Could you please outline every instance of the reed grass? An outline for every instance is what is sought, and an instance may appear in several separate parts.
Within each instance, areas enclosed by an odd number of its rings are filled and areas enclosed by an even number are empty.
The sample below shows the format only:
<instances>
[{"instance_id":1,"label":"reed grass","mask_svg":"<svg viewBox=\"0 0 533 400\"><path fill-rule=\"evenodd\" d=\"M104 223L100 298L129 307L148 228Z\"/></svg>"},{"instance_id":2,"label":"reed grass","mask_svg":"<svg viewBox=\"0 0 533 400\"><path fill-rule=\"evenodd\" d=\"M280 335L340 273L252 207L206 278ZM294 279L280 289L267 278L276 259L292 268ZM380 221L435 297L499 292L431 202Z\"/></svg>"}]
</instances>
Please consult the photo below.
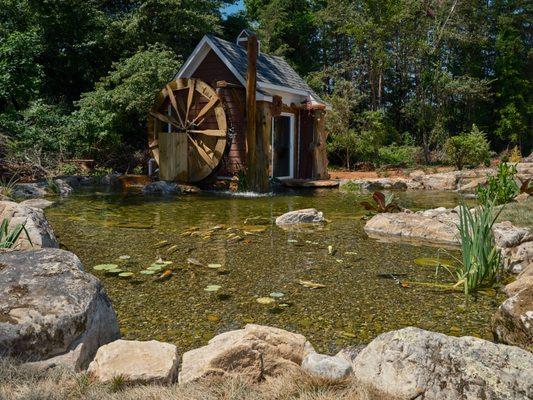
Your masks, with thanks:
<instances>
[{"instance_id":1,"label":"reed grass","mask_svg":"<svg viewBox=\"0 0 533 400\"><path fill-rule=\"evenodd\" d=\"M495 244L494 236L492 228L502 209L495 211L494 206L491 202L487 202L472 210L465 205L461 203L459 214L460 218L458 226L461 246L461 258L455 270L455 274L457 281L455 287L462 286L465 294L466 295L475 291L481 287L493 285L499 277L502 267L501 256L499 251Z\"/></svg>"}]
</instances>

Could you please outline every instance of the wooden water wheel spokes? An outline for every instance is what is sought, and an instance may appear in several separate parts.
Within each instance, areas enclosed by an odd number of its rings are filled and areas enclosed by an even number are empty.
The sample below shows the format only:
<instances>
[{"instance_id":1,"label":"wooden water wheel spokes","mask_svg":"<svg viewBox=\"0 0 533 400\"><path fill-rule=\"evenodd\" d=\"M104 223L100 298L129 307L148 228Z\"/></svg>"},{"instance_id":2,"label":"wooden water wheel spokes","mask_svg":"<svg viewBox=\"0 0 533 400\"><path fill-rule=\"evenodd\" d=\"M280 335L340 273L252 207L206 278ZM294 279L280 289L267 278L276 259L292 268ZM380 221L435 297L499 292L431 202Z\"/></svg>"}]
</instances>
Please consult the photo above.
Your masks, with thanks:
<instances>
[{"instance_id":1,"label":"wooden water wheel spokes","mask_svg":"<svg viewBox=\"0 0 533 400\"><path fill-rule=\"evenodd\" d=\"M160 178L166 180L177 180L187 182L197 182L207 177L220 163L226 145L227 125L226 115L217 93L208 85L201 80L190 78L179 78L169 83L159 94L155 104L149 114L149 123L150 149L160 168Z\"/></svg>"}]
</instances>

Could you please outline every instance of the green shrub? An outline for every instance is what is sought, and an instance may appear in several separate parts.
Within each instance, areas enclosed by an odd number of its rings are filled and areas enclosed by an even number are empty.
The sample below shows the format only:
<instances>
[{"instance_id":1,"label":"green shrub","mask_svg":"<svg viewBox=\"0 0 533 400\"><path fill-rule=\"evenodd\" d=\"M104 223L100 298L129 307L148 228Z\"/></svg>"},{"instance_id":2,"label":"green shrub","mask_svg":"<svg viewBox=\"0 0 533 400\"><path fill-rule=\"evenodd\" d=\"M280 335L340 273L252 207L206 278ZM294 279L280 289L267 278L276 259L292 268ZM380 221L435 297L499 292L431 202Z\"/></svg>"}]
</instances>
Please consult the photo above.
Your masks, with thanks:
<instances>
[{"instance_id":1,"label":"green shrub","mask_svg":"<svg viewBox=\"0 0 533 400\"><path fill-rule=\"evenodd\" d=\"M521 191L515 180L515 176L517 172L516 166L512 164L500 163L498 167L498 171L496 175L488 178L486 185L479 186L477 190L477 197L481 204L485 204L491 201L496 205L504 204L510 202Z\"/></svg>"},{"instance_id":2,"label":"green shrub","mask_svg":"<svg viewBox=\"0 0 533 400\"><path fill-rule=\"evenodd\" d=\"M107 76L97 82L94 91L83 94L81 98L76 104L78 108L70 117L69 130L71 134L69 142L70 148L75 156L91 158L101 162L107 162L114 157L122 157L124 145L129 144L136 148L147 141L145 129L147 114L155 99L155 95L171 79L173 74L178 70L179 62L173 52L161 45L157 44L140 50L131 57L113 64L112 69Z\"/></svg>"},{"instance_id":3,"label":"green shrub","mask_svg":"<svg viewBox=\"0 0 533 400\"><path fill-rule=\"evenodd\" d=\"M448 139L445 144L445 150L451 162L460 170L466 165L471 165L476 166L490 158L489 142L487 141L484 133L478 129L475 123L469 133L461 133L460 135L454 136Z\"/></svg>"},{"instance_id":4,"label":"green shrub","mask_svg":"<svg viewBox=\"0 0 533 400\"><path fill-rule=\"evenodd\" d=\"M417 156L420 152L420 148L415 146L401 145L392 144L384 147L380 147L378 151L379 158L379 162L383 164L402 165L411 166L415 164L417 160Z\"/></svg>"}]
</instances>

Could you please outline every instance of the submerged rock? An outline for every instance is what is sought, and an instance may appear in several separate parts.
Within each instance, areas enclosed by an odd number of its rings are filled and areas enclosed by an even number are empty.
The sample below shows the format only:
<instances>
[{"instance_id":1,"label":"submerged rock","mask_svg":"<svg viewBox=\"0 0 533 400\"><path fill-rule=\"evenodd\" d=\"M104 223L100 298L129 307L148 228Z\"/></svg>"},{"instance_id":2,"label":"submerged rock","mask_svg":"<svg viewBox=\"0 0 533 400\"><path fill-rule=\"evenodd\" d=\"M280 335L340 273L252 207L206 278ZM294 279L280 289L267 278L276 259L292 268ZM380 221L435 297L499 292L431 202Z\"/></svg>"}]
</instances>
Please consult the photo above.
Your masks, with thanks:
<instances>
[{"instance_id":1,"label":"submerged rock","mask_svg":"<svg viewBox=\"0 0 533 400\"><path fill-rule=\"evenodd\" d=\"M276 328L252 324L248 324L244 329L226 332L217 336L210 340L209 345L183 353L182 366L179 378L180 384L196 380L204 377L216 375L222 376L231 375L239 375L254 381L260 380L265 376L274 376L286 373L300 367L302 361L309 353L314 352L313 348L304 336Z\"/></svg>"},{"instance_id":2,"label":"submerged rock","mask_svg":"<svg viewBox=\"0 0 533 400\"><path fill-rule=\"evenodd\" d=\"M142 194L180 194L184 193L188 194L193 193L197 193L201 190L196 187L189 185L178 184L174 182L164 181L156 181L145 185L142 189Z\"/></svg>"},{"instance_id":3,"label":"submerged rock","mask_svg":"<svg viewBox=\"0 0 533 400\"><path fill-rule=\"evenodd\" d=\"M20 250L25 250L33 248L42 248L46 247L55 248L59 247L57 240L51 227L45 217L42 209L27 206L14 202L0 201L0 221L6 218L9 222L8 229L10 230L19 224L24 224L31 242L28 239L25 233L23 232L13 247Z\"/></svg>"},{"instance_id":4,"label":"submerged rock","mask_svg":"<svg viewBox=\"0 0 533 400\"><path fill-rule=\"evenodd\" d=\"M500 399L527 399L533 397L533 354L517 347L495 344L488 341L472 337L453 337L412 327L382 334L372 341L356 358L354 364L354 372L361 384L370 389L382 391L393 399L411 399L420 398L437 400L452 399L476 400L481 399L493 400Z\"/></svg>"},{"instance_id":5,"label":"submerged rock","mask_svg":"<svg viewBox=\"0 0 533 400\"><path fill-rule=\"evenodd\" d=\"M352 366L350 362L343 357L326 355L317 353L309 353L303 360L301 366L303 370L312 375L322 378L334 380L341 380L349 377L352 373Z\"/></svg>"},{"instance_id":6,"label":"submerged rock","mask_svg":"<svg viewBox=\"0 0 533 400\"><path fill-rule=\"evenodd\" d=\"M46 185L42 182L37 183L21 183L14 185L13 191L12 193L13 197L18 198L40 198L49 194L46 189Z\"/></svg>"},{"instance_id":7,"label":"submerged rock","mask_svg":"<svg viewBox=\"0 0 533 400\"><path fill-rule=\"evenodd\" d=\"M0 254L0 356L13 356L29 361L43 361L42 366L61 364L79 371L86 368L100 346L119 338L119 329L115 313L99 279L83 271L80 260L72 253L57 249L42 249L30 251L18 251Z\"/></svg>"},{"instance_id":8,"label":"submerged rock","mask_svg":"<svg viewBox=\"0 0 533 400\"><path fill-rule=\"evenodd\" d=\"M276 225L280 226L283 225L289 225L305 223L321 223L325 222L322 211L320 212L313 208L304 209L288 212L276 218Z\"/></svg>"},{"instance_id":9,"label":"submerged rock","mask_svg":"<svg viewBox=\"0 0 533 400\"><path fill-rule=\"evenodd\" d=\"M122 376L127 383L152 383L169 384L177 380L178 374L179 356L175 345L154 340L146 341L117 340L99 348L94 359L90 364L88 368L88 373L95 378L103 382L107 382L111 381L118 376Z\"/></svg>"}]
</instances>

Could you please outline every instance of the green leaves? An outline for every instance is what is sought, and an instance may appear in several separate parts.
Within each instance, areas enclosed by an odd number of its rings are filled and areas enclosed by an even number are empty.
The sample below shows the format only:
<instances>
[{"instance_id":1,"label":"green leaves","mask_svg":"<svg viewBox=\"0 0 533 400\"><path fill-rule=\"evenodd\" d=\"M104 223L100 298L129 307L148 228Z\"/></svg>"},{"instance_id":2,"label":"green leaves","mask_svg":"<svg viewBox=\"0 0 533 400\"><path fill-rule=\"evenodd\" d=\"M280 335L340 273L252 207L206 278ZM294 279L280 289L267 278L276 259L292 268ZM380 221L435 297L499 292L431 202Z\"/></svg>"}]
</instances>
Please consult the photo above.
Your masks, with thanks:
<instances>
[{"instance_id":1,"label":"green leaves","mask_svg":"<svg viewBox=\"0 0 533 400\"><path fill-rule=\"evenodd\" d=\"M515 180L515 176L517 172L516 166L512 164L500 163L498 166L498 170L497 175L488 177L486 185L479 186L477 190L477 197L481 204L487 204L491 202L495 205L501 205L510 202L514 197L520 193L520 189Z\"/></svg>"},{"instance_id":2,"label":"green leaves","mask_svg":"<svg viewBox=\"0 0 533 400\"><path fill-rule=\"evenodd\" d=\"M11 248L18 240L22 233L24 233L26 237L30 244L32 244L28 232L23 224L19 224L15 226L9 231L9 219L3 219L0 225L0 248Z\"/></svg>"}]
</instances>

